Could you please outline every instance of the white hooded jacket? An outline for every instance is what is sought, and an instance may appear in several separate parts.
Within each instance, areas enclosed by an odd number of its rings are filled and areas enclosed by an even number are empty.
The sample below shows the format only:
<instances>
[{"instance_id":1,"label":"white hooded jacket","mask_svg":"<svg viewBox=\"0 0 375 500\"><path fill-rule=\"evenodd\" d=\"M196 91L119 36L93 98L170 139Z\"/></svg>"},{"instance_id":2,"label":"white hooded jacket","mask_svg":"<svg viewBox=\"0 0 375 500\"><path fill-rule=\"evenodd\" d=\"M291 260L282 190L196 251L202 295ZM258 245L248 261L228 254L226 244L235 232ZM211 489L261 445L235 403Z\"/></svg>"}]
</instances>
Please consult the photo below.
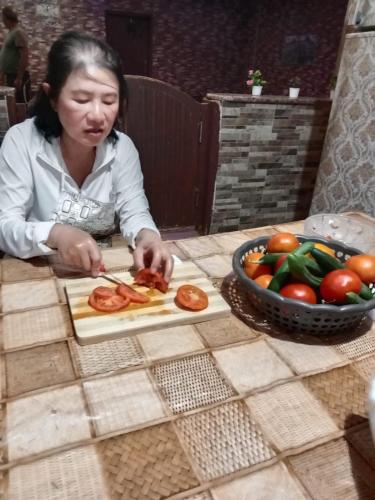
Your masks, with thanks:
<instances>
[{"instance_id":1,"label":"white hooded jacket","mask_svg":"<svg viewBox=\"0 0 375 500\"><path fill-rule=\"evenodd\" d=\"M140 229L147 228L158 232L149 211L149 207L143 188L143 180L138 153L131 139L123 133L117 132L119 139L114 145L107 141L97 147L96 157L92 172L88 175L80 188L70 175L62 158L58 139L52 139L50 143L40 134L34 124L34 119L28 119L23 122L10 128L3 140L0 152L0 249L6 253L21 258L28 258L39 255L46 255L54 252L45 243L52 227L55 223L53 217L61 192L65 191L103 203L114 203L116 213L119 218L121 234L133 248L135 239Z\"/></svg>"}]
</instances>

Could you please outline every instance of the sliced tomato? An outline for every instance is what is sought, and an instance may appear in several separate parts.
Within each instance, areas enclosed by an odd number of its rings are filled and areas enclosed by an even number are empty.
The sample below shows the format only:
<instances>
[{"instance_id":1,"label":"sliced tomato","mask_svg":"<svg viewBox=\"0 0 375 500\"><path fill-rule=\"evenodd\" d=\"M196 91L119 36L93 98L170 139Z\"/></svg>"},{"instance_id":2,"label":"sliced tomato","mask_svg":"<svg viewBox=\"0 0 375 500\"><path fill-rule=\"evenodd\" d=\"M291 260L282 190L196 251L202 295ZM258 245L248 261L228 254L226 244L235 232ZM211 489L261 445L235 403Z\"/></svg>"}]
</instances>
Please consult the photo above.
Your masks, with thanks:
<instances>
[{"instance_id":1,"label":"sliced tomato","mask_svg":"<svg viewBox=\"0 0 375 500\"><path fill-rule=\"evenodd\" d=\"M193 285L184 285L179 287L177 291L176 300L180 306L187 309L195 311L199 311L204 309L208 307L208 296L204 291L197 287Z\"/></svg>"},{"instance_id":2,"label":"sliced tomato","mask_svg":"<svg viewBox=\"0 0 375 500\"><path fill-rule=\"evenodd\" d=\"M130 302L128 298L121 297L120 295L115 294L111 296L104 298L94 294L94 292L90 294L88 301L89 305L96 310L102 312L111 312L118 311L127 307Z\"/></svg>"},{"instance_id":3,"label":"sliced tomato","mask_svg":"<svg viewBox=\"0 0 375 500\"><path fill-rule=\"evenodd\" d=\"M136 284L145 286L149 288L156 288L163 293L166 293L168 289L168 285L161 273L158 272L154 273L148 268L144 268L139 270L136 275L134 280Z\"/></svg>"},{"instance_id":4,"label":"sliced tomato","mask_svg":"<svg viewBox=\"0 0 375 500\"><path fill-rule=\"evenodd\" d=\"M104 286L100 286L96 288L95 288L92 293L96 298L109 298L115 295L116 295L116 293L115 289L108 287Z\"/></svg>"},{"instance_id":5,"label":"sliced tomato","mask_svg":"<svg viewBox=\"0 0 375 500\"><path fill-rule=\"evenodd\" d=\"M147 296L134 290L132 287L126 284L119 284L116 289L116 293L122 297L127 298L132 302L137 303L146 303L150 301L150 298Z\"/></svg>"}]
</instances>

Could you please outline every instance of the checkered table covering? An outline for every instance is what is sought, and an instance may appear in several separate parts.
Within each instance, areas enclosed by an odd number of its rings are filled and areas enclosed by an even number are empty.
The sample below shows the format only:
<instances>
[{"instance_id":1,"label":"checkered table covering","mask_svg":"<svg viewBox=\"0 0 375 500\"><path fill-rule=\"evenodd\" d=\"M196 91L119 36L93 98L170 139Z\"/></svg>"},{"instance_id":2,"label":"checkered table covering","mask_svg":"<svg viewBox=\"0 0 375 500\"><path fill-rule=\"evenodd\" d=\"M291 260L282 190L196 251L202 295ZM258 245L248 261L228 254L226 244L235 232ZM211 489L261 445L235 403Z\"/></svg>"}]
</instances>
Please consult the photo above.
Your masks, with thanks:
<instances>
[{"instance_id":1,"label":"checkered table covering","mask_svg":"<svg viewBox=\"0 0 375 500\"><path fill-rule=\"evenodd\" d=\"M5 257L0 262L1 293L0 298L0 495L13 500L74 499L159 499L222 500L255 499L274 500L375 498L375 450L370 434L366 404L368 382L375 374L375 326L370 320L355 332L333 338L294 335L265 324L255 311L247 310L240 320L234 302L232 315L227 318L147 332L131 337L85 346L79 346L74 337L63 291L64 279L56 273L50 263L39 258L26 261ZM182 258L193 260L225 294L225 285L233 295L236 285L224 264L229 262L234 249L253 234L271 234L288 228L288 224L171 242ZM116 246L103 252L109 271L131 266L132 259L127 247ZM302 223L293 223L293 231L302 231Z\"/></svg>"}]
</instances>

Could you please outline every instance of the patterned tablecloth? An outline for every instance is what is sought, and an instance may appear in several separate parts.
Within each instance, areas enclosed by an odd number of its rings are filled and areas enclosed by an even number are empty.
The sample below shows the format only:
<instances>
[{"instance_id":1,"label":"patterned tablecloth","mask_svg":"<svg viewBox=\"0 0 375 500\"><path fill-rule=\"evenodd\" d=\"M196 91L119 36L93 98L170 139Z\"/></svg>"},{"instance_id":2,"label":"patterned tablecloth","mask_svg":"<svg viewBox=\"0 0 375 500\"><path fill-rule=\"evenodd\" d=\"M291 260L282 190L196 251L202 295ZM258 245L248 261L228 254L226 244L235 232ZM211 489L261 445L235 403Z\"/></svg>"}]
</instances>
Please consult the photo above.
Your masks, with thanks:
<instances>
[{"instance_id":1,"label":"patterned tablecloth","mask_svg":"<svg viewBox=\"0 0 375 500\"><path fill-rule=\"evenodd\" d=\"M143 333L135 336L82 347L75 342L63 288L64 278L56 276L52 268L39 258L25 262L7 257L1 260L1 282L0 427L2 446L0 456L0 495L13 500L74 499L162 499L218 500L375 499L375 449L370 436L366 404L368 382L375 373L375 327L370 319L350 334L324 338L283 332L265 323L244 299L243 291L231 273L231 256L236 247L248 239L283 230L302 232L302 222L284 225L169 242L172 252L181 258L193 260L232 303L234 313L228 318ZM132 262L131 253L114 237L113 247L104 251L105 266L112 271L128 269Z\"/></svg>"}]
</instances>

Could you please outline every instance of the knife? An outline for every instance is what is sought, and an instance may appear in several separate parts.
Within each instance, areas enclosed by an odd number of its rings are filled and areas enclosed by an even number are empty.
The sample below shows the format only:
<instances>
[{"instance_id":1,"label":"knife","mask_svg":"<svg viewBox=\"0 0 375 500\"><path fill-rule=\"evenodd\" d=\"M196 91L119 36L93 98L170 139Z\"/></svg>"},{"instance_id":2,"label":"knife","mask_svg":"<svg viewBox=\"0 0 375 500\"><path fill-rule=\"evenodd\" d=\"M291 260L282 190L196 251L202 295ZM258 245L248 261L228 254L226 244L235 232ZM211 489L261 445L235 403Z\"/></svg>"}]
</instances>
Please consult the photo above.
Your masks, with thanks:
<instances>
[{"instance_id":1,"label":"knife","mask_svg":"<svg viewBox=\"0 0 375 500\"><path fill-rule=\"evenodd\" d=\"M94 279L98 277L102 278L112 283L117 285L121 284L126 285L126 283L111 273L107 271L103 271L99 273L96 277L92 276L89 272L84 270L85 269L74 267L76 266L71 266L57 262L50 262L51 267L56 270L60 270L66 272L73 272L78 274L82 274L86 276Z\"/></svg>"}]
</instances>

